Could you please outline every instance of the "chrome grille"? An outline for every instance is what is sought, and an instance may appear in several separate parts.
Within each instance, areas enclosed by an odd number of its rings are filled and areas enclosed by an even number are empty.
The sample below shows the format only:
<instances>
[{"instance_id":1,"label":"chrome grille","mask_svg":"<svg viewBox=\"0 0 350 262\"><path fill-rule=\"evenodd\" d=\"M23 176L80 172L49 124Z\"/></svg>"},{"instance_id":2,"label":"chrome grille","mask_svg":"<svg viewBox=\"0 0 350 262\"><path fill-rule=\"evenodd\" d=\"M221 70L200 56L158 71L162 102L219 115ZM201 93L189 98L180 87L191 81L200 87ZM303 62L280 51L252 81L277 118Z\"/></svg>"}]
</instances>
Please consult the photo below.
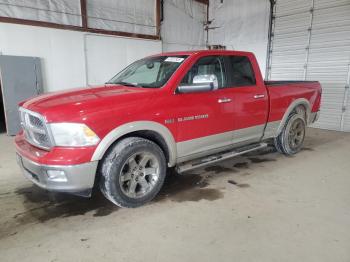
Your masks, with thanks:
<instances>
[{"instance_id":1,"label":"chrome grille","mask_svg":"<svg viewBox=\"0 0 350 262\"><path fill-rule=\"evenodd\" d=\"M44 124L42 120L38 117L31 115L29 115L29 119L31 124L36 127L40 128L44 128Z\"/></svg>"},{"instance_id":2,"label":"chrome grille","mask_svg":"<svg viewBox=\"0 0 350 262\"><path fill-rule=\"evenodd\" d=\"M21 125L24 131L25 137L27 141L31 144L40 148L49 149L51 146L50 138L47 130L44 118L39 114L25 109L20 107L19 111L20 113Z\"/></svg>"}]
</instances>

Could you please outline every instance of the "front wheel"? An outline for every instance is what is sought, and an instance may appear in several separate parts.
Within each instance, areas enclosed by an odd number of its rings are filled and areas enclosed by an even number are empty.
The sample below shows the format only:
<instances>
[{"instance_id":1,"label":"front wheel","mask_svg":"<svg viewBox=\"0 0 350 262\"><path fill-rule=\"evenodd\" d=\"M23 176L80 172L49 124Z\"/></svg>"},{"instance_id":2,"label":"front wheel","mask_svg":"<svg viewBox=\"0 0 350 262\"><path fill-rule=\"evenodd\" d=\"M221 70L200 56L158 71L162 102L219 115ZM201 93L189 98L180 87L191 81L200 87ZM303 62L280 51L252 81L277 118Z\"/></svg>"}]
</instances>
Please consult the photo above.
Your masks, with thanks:
<instances>
[{"instance_id":1,"label":"front wheel","mask_svg":"<svg viewBox=\"0 0 350 262\"><path fill-rule=\"evenodd\" d=\"M275 140L277 150L287 155L291 155L295 154L301 150L304 142L306 131L306 125L304 117L300 114L291 114L288 118L286 123L281 133Z\"/></svg>"},{"instance_id":2,"label":"front wheel","mask_svg":"<svg viewBox=\"0 0 350 262\"><path fill-rule=\"evenodd\" d=\"M157 194L163 185L166 174L166 161L162 150L154 142L138 137L130 137L122 140L115 145L106 156L101 164L101 173L100 188L102 192L110 201L119 206L124 207L138 207L152 200Z\"/></svg>"}]
</instances>

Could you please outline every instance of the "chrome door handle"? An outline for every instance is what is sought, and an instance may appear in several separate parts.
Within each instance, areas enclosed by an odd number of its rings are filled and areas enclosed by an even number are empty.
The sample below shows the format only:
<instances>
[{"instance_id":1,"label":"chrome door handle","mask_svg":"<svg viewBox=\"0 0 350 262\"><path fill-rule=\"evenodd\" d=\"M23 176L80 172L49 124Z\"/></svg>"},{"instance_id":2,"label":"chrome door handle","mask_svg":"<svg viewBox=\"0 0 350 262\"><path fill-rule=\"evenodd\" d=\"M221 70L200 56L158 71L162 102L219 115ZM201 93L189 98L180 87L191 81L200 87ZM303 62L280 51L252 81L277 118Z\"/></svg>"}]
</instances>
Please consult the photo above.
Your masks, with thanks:
<instances>
[{"instance_id":1,"label":"chrome door handle","mask_svg":"<svg viewBox=\"0 0 350 262\"><path fill-rule=\"evenodd\" d=\"M259 95L254 95L254 99L258 99L263 98L266 96L262 94L257 94Z\"/></svg>"},{"instance_id":2,"label":"chrome door handle","mask_svg":"<svg viewBox=\"0 0 350 262\"><path fill-rule=\"evenodd\" d=\"M218 103L227 103L233 101L229 98L220 98L219 100L218 98Z\"/></svg>"}]
</instances>

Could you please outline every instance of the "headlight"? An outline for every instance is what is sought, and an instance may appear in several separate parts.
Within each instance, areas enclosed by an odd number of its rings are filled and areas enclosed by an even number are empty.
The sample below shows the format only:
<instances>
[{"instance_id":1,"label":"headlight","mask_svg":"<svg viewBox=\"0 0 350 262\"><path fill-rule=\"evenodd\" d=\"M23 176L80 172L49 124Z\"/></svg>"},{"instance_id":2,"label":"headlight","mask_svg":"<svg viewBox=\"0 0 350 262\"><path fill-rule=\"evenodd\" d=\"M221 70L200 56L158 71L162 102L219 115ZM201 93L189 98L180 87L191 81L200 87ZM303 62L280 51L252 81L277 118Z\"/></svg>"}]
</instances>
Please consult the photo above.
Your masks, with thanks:
<instances>
[{"instance_id":1,"label":"headlight","mask_svg":"<svg viewBox=\"0 0 350 262\"><path fill-rule=\"evenodd\" d=\"M87 126L85 124L75 123L53 123L48 125L50 129L56 146L69 146L74 147L85 146L89 146L96 145L100 140L98 136Z\"/></svg>"}]
</instances>

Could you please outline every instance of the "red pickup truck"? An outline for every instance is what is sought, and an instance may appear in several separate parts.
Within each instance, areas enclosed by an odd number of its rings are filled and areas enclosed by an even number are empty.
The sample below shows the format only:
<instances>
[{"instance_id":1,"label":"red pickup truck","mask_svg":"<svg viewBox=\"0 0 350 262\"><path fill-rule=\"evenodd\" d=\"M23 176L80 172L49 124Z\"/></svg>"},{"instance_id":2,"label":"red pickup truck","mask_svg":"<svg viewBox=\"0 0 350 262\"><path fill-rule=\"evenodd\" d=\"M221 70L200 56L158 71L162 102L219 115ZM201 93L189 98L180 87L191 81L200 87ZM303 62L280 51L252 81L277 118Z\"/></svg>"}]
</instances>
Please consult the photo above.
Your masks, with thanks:
<instances>
[{"instance_id":1,"label":"red pickup truck","mask_svg":"<svg viewBox=\"0 0 350 262\"><path fill-rule=\"evenodd\" d=\"M23 130L15 138L18 162L27 178L40 187L48 190L66 192L89 196L94 185L99 184L101 190L108 199L117 205L125 207L134 207L139 206L153 199L162 187L168 167L175 167L179 173L183 172L265 147L270 143L274 143L278 151L288 155L297 153L303 145L306 126L317 120L321 97L321 88L319 82L287 81L264 81L254 55L248 52L203 50L199 51L165 53L144 58L131 64L105 84L101 86L45 94L22 102L19 108Z\"/></svg>"}]
</instances>

